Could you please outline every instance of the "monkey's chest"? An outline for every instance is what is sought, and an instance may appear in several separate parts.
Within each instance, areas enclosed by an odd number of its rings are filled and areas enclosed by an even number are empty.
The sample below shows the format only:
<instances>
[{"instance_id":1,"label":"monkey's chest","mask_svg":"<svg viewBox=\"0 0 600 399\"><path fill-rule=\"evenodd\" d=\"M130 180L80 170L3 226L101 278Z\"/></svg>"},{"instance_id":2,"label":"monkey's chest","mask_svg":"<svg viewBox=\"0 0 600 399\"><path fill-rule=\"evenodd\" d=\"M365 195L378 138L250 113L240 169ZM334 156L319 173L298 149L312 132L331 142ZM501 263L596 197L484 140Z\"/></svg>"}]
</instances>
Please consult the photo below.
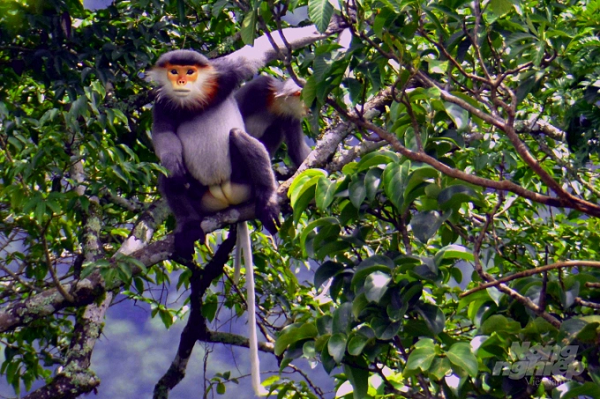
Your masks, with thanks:
<instances>
[{"instance_id":1,"label":"monkey's chest","mask_svg":"<svg viewBox=\"0 0 600 399\"><path fill-rule=\"evenodd\" d=\"M217 107L181 123L177 130L177 134L182 144L184 162L190 174L202 184L208 186L222 184L230 180L232 171L232 162L230 152L229 133L232 128L243 127L243 122L238 110L226 104L221 107Z\"/></svg>"}]
</instances>

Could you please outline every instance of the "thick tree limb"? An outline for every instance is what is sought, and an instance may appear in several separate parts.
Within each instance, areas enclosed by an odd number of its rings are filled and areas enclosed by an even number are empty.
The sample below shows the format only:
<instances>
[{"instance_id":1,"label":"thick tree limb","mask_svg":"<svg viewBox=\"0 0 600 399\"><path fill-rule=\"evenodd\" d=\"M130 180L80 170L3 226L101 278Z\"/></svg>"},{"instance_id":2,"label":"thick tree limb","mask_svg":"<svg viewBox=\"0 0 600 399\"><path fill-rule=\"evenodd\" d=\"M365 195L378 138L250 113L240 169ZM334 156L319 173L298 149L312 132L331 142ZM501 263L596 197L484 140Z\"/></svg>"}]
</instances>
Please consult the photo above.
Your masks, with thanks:
<instances>
[{"instance_id":1,"label":"thick tree limb","mask_svg":"<svg viewBox=\"0 0 600 399\"><path fill-rule=\"evenodd\" d=\"M552 125L547 122L541 120L531 121L527 121L519 120L515 122L515 130L520 133L536 133L543 134L557 141L564 142L566 141L566 133Z\"/></svg>"},{"instance_id":2,"label":"thick tree limb","mask_svg":"<svg viewBox=\"0 0 600 399\"><path fill-rule=\"evenodd\" d=\"M95 304L88 306L84 314L78 319L67 355L66 365L50 383L25 396L24 399L42 399L61 398L70 399L91 391L100 384L100 380L89 368L94 347L96 342L100 335L104 320L105 314L112 300L112 294L108 293L100 305Z\"/></svg>"},{"instance_id":3,"label":"thick tree limb","mask_svg":"<svg viewBox=\"0 0 600 399\"><path fill-rule=\"evenodd\" d=\"M99 273L95 272L84 279L61 285L72 296L72 301L67 301L63 295L55 288L49 289L31 297L13 303L0 312L0 333L13 330L19 326L27 324L34 320L49 316L67 307L80 307L88 305L105 293L104 283ZM154 204L144 213L140 217L130 236L123 244L118 252L125 255L130 254L138 259L147 266L153 265L163 260L169 259L173 249L173 240L169 237L162 241L156 242L150 247L142 249L151 240L155 228L165 220L169 212L165 201L159 201ZM137 274L141 271L134 268L133 273ZM117 288L108 286L109 290Z\"/></svg>"}]
</instances>

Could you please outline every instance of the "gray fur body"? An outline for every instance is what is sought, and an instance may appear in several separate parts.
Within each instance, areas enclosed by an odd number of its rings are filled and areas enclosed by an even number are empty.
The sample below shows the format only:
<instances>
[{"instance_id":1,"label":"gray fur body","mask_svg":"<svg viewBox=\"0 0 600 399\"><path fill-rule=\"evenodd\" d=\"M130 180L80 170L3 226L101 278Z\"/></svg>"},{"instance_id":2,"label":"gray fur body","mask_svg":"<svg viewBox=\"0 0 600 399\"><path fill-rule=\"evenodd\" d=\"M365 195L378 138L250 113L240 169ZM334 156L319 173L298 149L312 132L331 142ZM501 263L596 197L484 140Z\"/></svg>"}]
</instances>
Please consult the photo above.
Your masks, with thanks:
<instances>
[{"instance_id":1,"label":"gray fur body","mask_svg":"<svg viewBox=\"0 0 600 399\"><path fill-rule=\"evenodd\" d=\"M275 121L275 116L267 111L266 107L257 112L249 115L244 121L244 124L247 132L257 139L261 139L266 131Z\"/></svg>"},{"instance_id":2,"label":"gray fur body","mask_svg":"<svg viewBox=\"0 0 600 399\"><path fill-rule=\"evenodd\" d=\"M230 96L221 104L206 111L179 125L177 135L182 143L184 163L190 174L202 184L208 186L223 183L231 179L231 167L229 137L229 132L234 128L243 129L244 123L234 98Z\"/></svg>"},{"instance_id":3,"label":"gray fur body","mask_svg":"<svg viewBox=\"0 0 600 399\"><path fill-rule=\"evenodd\" d=\"M260 140L265 146L271 157L275 154L285 139L288 154L293 163L298 167L305 160L311 150L304 140L304 134L302 128L302 121L304 114L304 107L300 99L296 94L302 89L290 81L282 82L272 77L264 75L258 77L247 83L235 94L245 125L246 131L252 136Z\"/></svg>"},{"instance_id":4,"label":"gray fur body","mask_svg":"<svg viewBox=\"0 0 600 399\"><path fill-rule=\"evenodd\" d=\"M152 132L152 138L155 151L162 164L169 172L169 176L160 178L160 188L176 218L177 226L175 233L175 254L184 259L191 259L194 251L194 242L205 236L199 224L204 216L249 201L255 202L256 216L272 234L276 234L279 210L276 194L276 184L267 150L259 141L245 133L243 120L233 93L240 81L256 71L253 63L237 63L228 58L209 60L192 51L186 50L175 50L160 57L161 64L153 71L153 79L162 85L153 110L154 118ZM168 72L161 66L170 64L178 65L201 65L200 75L185 97L168 87L171 83L163 76Z\"/></svg>"}]
</instances>

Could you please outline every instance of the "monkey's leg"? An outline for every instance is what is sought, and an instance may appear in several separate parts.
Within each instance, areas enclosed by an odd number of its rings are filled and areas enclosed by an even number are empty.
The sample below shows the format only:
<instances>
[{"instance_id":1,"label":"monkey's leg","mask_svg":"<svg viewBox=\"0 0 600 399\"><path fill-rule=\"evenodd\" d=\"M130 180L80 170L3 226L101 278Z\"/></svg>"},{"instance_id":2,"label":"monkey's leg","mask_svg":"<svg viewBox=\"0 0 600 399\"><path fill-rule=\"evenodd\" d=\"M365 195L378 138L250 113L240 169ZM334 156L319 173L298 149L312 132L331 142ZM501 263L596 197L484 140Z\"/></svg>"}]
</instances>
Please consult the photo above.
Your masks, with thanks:
<instances>
[{"instance_id":1,"label":"monkey's leg","mask_svg":"<svg viewBox=\"0 0 600 399\"><path fill-rule=\"evenodd\" d=\"M166 198L171 209L175 217L177 225L174 233L175 245L174 256L185 261L191 261L194 253L194 243L199 240L204 238L204 233L200 225L202 215L194 205L202 196L199 188L195 190L188 190L185 186L180 184L177 180L162 176L159 183L161 191Z\"/></svg>"},{"instance_id":2,"label":"monkey's leg","mask_svg":"<svg viewBox=\"0 0 600 399\"><path fill-rule=\"evenodd\" d=\"M304 134L302 128L301 121L297 120L289 120L282 127L285 135L285 139L288 153L293 163L298 167L303 163L311 151L310 147L306 143L304 139Z\"/></svg>"},{"instance_id":3,"label":"monkey's leg","mask_svg":"<svg viewBox=\"0 0 600 399\"><path fill-rule=\"evenodd\" d=\"M271 234L276 234L279 221L279 207L276 196L276 184L268 153L261 142L239 129L232 129L230 133L230 153L232 168L232 181L236 174L242 173L246 174L250 179L254 189L255 200L256 204L256 216L263 224Z\"/></svg>"},{"instance_id":4,"label":"monkey's leg","mask_svg":"<svg viewBox=\"0 0 600 399\"><path fill-rule=\"evenodd\" d=\"M267 150L271 159L283 142L284 136L280 124L276 122L268 128L265 131L262 137L260 137L260 140L263 144Z\"/></svg>"}]
</instances>

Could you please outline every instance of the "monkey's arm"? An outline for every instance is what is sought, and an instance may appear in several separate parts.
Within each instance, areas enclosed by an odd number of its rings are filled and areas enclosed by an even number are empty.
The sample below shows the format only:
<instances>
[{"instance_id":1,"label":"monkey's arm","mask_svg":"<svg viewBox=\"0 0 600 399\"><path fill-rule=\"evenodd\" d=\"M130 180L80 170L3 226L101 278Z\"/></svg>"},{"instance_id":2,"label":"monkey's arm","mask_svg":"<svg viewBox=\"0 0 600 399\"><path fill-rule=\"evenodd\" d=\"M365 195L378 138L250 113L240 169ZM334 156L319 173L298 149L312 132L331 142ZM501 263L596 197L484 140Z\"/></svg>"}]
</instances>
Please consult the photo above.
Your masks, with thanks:
<instances>
[{"instance_id":1,"label":"monkey's arm","mask_svg":"<svg viewBox=\"0 0 600 399\"><path fill-rule=\"evenodd\" d=\"M311 152L311 148L306 143L304 139L304 133L303 133L301 121L296 119L287 119L282 125L283 130L287 147L288 154L296 167L300 166Z\"/></svg>"},{"instance_id":2,"label":"monkey's arm","mask_svg":"<svg viewBox=\"0 0 600 399\"><path fill-rule=\"evenodd\" d=\"M258 72L258 70L278 57L278 52L271 43L267 35L263 35L255 39L253 46L248 45L224 57L219 58L214 61L222 60L235 67L235 73L239 82L250 78ZM325 33L320 33L314 25L297 28L285 28L281 32L293 50L304 47L326 37L343 29L339 24L334 21ZM287 52L287 49L279 31L270 33L279 50Z\"/></svg>"},{"instance_id":3,"label":"monkey's arm","mask_svg":"<svg viewBox=\"0 0 600 399\"><path fill-rule=\"evenodd\" d=\"M248 134L239 129L232 129L230 133L230 139L231 155L232 159L238 159L242 162L241 166L246 168L254 187L254 191L256 207L256 216L263 224L271 234L276 234L279 221L279 207L276 192L276 184L268 153L262 143Z\"/></svg>"},{"instance_id":4,"label":"monkey's arm","mask_svg":"<svg viewBox=\"0 0 600 399\"><path fill-rule=\"evenodd\" d=\"M154 112L154 121L152 129L152 140L155 151L162 165L170 172L170 176L176 180L182 180L186 174L186 170L183 161L182 143L175 132L175 127L165 108L155 103Z\"/></svg>"}]
</instances>

